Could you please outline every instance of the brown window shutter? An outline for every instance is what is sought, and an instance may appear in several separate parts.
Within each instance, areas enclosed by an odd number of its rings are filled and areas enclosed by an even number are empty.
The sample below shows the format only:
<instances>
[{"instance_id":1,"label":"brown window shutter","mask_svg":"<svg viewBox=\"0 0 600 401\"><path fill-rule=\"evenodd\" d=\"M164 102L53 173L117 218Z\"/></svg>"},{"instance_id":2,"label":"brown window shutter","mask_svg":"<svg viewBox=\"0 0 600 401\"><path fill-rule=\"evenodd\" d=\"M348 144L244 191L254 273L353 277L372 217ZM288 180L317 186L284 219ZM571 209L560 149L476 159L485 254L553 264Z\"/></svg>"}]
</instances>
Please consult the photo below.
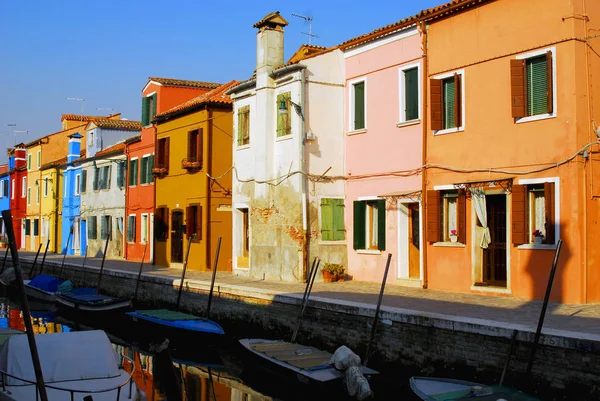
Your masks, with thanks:
<instances>
[{"instance_id":1,"label":"brown window shutter","mask_svg":"<svg viewBox=\"0 0 600 401\"><path fill-rule=\"evenodd\" d=\"M458 193L457 206L457 212L458 238L458 242L462 243L466 243L466 231L467 233L466 224L466 194L464 189L459 189Z\"/></svg>"},{"instance_id":2,"label":"brown window shutter","mask_svg":"<svg viewBox=\"0 0 600 401\"><path fill-rule=\"evenodd\" d=\"M196 147L196 157L198 162L200 163L199 168L202 169L203 165L203 129L201 128L197 130Z\"/></svg>"},{"instance_id":3,"label":"brown window shutter","mask_svg":"<svg viewBox=\"0 0 600 401\"><path fill-rule=\"evenodd\" d=\"M203 206L199 205L196 208L196 213L197 211L195 222L196 220L196 228L195 228L197 235L197 240L202 240L202 207Z\"/></svg>"},{"instance_id":4,"label":"brown window shutter","mask_svg":"<svg viewBox=\"0 0 600 401\"><path fill-rule=\"evenodd\" d=\"M527 227L527 187L523 185L512 185L512 243L516 245L524 244L529 242L529 237Z\"/></svg>"},{"instance_id":5,"label":"brown window shutter","mask_svg":"<svg viewBox=\"0 0 600 401\"><path fill-rule=\"evenodd\" d=\"M160 148L160 140L156 140L155 143L155 157L154 164L156 164L152 167L159 167L161 158L160 160L161 155Z\"/></svg>"},{"instance_id":6,"label":"brown window shutter","mask_svg":"<svg viewBox=\"0 0 600 401\"><path fill-rule=\"evenodd\" d=\"M455 96L454 100L455 104L454 110L455 124L457 128L462 126L462 120L461 122L462 112L462 104L461 99L462 101L461 84L461 78L460 74L456 73L454 74Z\"/></svg>"},{"instance_id":7,"label":"brown window shutter","mask_svg":"<svg viewBox=\"0 0 600 401\"><path fill-rule=\"evenodd\" d=\"M194 134L195 134L195 131L190 131L188 132L187 151L187 155L188 161L193 161L194 154L192 149L193 141L192 139Z\"/></svg>"},{"instance_id":8,"label":"brown window shutter","mask_svg":"<svg viewBox=\"0 0 600 401\"><path fill-rule=\"evenodd\" d=\"M439 213L440 209L440 191L432 190L427 191L427 198L426 200L427 204L426 208L427 212L427 238L428 242L433 243L440 241L440 217Z\"/></svg>"},{"instance_id":9,"label":"brown window shutter","mask_svg":"<svg viewBox=\"0 0 600 401\"><path fill-rule=\"evenodd\" d=\"M168 137L166 138L164 138L164 168L166 168L167 172L169 169L169 164L170 142L170 138Z\"/></svg>"},{"instance_id":10,"label":"brown window shutter","mask_svg":"<svg viewBox=\"0 0 600 401\"><path fill-rule=\"evenodd\" d=\"M553 113L553 80L552 57L552 51L547 51L546 55L547 77L547 107L548 113Z\"/></svg>"},{"instance_id":11,"label":"brown window shutter","mask_svg":"<svg viewBox=\"0 0 600 401\"><path fill-rule=\"evenodd\" d=\"M552 182L544 183L545 211L546 214L545 219L545 227L546 235L545 242L548 244L555 244L555 213L554 215L555 207L555 184Z\"/></svg>"},{"instance_id":12,"label":"brown window shutter","mask_svg":"<svg viewBox=\"0 0 600 401\"><path fill-rule=\"evenodd\" d=\"M193 236L195 227L195 218L194 211L192 206L187 206L186 209L186 236L187 238L191 238Z\"/></svg>"},{"instance_id":13,"label":"brown window shutter","mask_svg":"<svg viewBox=\"0 0 600 401\"><path fill-rule=\"evenodd\" d=\"M525 60L512 59L510 62L511 94L512 104L512 118L518 118L524 117L527 115L526 104L526 83Z\"/></svg>"},{"instance_id":14,"label":"brown window shutter","mask_svg":"<svg viewBox=\"0 0 600 401\"><path fill-rule=\"evenodd\" d=\"M166 229L165 240L168 239L170 231L170 221L169 208L165 207L163 209L162 207L163 213L163 220L166 226Z\"/></svg>"},{"instance_id":15,"label":"brown window shutter","mask_svg":"<svg viewBox=\"0 0 600 401\"><path fill-rule=\"evenodd\" d=\"M442 98L442 80L430 79L430 86L431 128L433 130L439 130L443 129L443 121Z\"/></svg>"}]
</instances>

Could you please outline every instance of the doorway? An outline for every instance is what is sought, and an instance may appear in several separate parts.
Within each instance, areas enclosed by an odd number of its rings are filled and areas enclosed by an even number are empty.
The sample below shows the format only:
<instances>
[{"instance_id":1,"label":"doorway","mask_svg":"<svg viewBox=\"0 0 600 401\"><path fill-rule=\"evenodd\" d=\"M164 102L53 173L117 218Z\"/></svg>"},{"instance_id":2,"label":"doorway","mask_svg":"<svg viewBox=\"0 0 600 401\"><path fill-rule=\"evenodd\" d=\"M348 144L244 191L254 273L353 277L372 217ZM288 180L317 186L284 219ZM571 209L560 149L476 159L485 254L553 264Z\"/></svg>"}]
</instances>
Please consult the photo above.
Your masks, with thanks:
<instances>
[{"instance_id":1,"label":"doorway","mask_svg":"<svg viewBox=\"0 0 600 401\"><path fill-rule=\"evenodd\" d=\"M507 287L507 260L506 203L506 197L503 193L498 195L486 195L486 209L491 241L487 249L483 249L483 279L488 285L498 287Z\"/></svg>"},{"instance_id":2,"label":"doorway","mask_svg":"<svg viewBox=\"0 0 600 401\"><path fill-rule=\"evenodd\" d=\"M171 238L171 263L183 263L183 233L184 229L183 222L183 211L172 211Z\"/></svg>"},{"instance_id":3,"label":"doorway","mask_svg":"<svg viewBox=\"0 0 600 401\"><path fill-rule=\"evenodd\" d=\"M411 286L415 287L420 286L421 270L421 246L422 242L421 217L421 207L420 202L415 202L407 198L399 200L397 204L398 218L398 268L397 283L406 286Z\"/></svg>"},{"instance_id":4,"label":"doorway","mask_svg":"<svg viewBox=\"0 0 600 401\"><path fill-rule=\"evenodd\" d=\"M420 223L419 203L412 203L408 205L408 218L409 222L408 233L408 245L409 253L408 251L409 278L414 279L420 279Z\"/></svg>"}]
</instances>

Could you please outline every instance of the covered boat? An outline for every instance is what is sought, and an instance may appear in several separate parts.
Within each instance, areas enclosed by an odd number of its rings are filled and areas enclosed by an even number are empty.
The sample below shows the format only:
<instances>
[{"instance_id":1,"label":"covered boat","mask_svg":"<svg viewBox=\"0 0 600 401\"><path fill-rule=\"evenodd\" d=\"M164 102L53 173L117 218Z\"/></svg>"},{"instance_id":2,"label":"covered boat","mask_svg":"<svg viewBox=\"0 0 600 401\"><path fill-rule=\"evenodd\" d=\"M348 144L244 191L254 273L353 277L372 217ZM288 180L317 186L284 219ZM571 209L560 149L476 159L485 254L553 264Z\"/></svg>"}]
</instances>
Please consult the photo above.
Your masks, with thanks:
<instances>
[{"instance_id":1,"label":"covered boat","mask_svg":"<svg viewBox=\"0 0 600 401\"><path fill-rule=\"evenodd\" d=\"M521 392L504 386L488 386L473 382L445 378L417 377L410 378L410 386L414 393L423 400L428 401L446 401L470 399L481 401L496 401L500 400L509 401L540 401L539 399L532 397Z\"/></svg>"},{"instance_id":2,"label":"covered boat","mask_svg":"<svg viewBox=\"0 0 600 401\"><path fill-rule=\"evenodd\" d=\"M60 307L68 309L72 311L91 312L111 312L124 311L131 308L131 301L128 299L122 299L99 293L87 293L58 293L56 296L56 300Z\"/></svg>"},{"instance_id":3,"label":"covered boat","mask_svg":"<svg viewBox=\"0 0 600 401\"><path fill-rule=\"evenodd\" d=\"M136 387L132 379L132 374L127 373L119 364L119 358L115 352L107 336L102 330L35 335L41 367L49 401L83 400L87 395L92 396L94 401L121 401L142 399L142 394ZM36 395L36 378L26 335L15 335L9 337L0 350L0 371L2 383L0 387L0 400L26 401L39 399Z\"/></svg>"}]
</instances>

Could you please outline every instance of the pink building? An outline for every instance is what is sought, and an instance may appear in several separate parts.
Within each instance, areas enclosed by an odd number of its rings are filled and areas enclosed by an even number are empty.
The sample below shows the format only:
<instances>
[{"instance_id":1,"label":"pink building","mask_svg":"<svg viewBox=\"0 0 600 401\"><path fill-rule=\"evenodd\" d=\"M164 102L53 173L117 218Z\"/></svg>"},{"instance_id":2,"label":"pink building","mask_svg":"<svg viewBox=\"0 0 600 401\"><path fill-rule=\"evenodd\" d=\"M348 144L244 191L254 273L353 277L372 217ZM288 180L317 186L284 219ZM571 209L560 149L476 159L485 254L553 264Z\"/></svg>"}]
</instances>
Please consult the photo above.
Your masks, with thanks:
<instances>
[{"instance_id":1,"label":"pink building","mask_svg":"<svg viewBox=\"0 0 600 401\"><path fill-rule=\"evenodd\" d=\"M346 77L346 159L347 195L346 226L348 230L348 273L354 280L381 281L388 255L393 254L387 282L420 286L423 272L421 199L422 177L420 171L422 163L422 86L423 82L421 34L412 19L407 19L346 42L340 46L344 52Z\"/></svg>"}]
</instances>

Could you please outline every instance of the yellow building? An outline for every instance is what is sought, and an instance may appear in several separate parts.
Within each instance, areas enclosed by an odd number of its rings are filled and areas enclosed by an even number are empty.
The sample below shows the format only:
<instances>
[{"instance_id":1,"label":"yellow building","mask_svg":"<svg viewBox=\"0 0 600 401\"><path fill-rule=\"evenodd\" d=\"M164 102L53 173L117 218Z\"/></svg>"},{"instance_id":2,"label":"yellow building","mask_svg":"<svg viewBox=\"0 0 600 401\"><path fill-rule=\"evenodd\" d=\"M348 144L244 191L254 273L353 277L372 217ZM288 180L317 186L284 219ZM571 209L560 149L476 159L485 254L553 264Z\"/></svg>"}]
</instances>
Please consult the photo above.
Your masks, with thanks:
<instances>
[{"instance_id":1,"label":"yellow building","mask_svg":"<svg viewBox=\"0 0 600 401\"><path fill-rule=\"evenodd\" d=\"M63 209L59 206L59 202L62 198L60 195L60 185L62 178L59 167L67 162L67 157L41 166L41 200L40 204L41 224L41 239L43 247L42 251L46 250L46 245L48 245L48 252L56 253L60 253L60 249L56 246L61 242L56 240L61 231L60 223L61 219L57 218L59 211Z\"/></svg>"},{"instance_id":2,"label":"yellow building","mask_svg":"<svg viewBox=\"0 0 600 401\"><path fill-rule=\"evenodd\" d=\"M212 270L216 253L218 238L222 238L217 270L230 270L232 244L231 239L232 220L231 205L233 127L231 99L224 93L239 82L233 81L155 116L154 122L156 129L156 147L153 172L155 178L156 204L154 217L155 253L154 264L164 266L181 266L185 258L189 241L191 246L188 262L188 269L200 271ZM132 160L129 167L129 183L137 183L137 162ZM128 221L127 240L134 241L138 235L135 231L135 221ZM147 168L143 164L139 169L142 175L147 174Z\"/></svg>"}]
</instances>

